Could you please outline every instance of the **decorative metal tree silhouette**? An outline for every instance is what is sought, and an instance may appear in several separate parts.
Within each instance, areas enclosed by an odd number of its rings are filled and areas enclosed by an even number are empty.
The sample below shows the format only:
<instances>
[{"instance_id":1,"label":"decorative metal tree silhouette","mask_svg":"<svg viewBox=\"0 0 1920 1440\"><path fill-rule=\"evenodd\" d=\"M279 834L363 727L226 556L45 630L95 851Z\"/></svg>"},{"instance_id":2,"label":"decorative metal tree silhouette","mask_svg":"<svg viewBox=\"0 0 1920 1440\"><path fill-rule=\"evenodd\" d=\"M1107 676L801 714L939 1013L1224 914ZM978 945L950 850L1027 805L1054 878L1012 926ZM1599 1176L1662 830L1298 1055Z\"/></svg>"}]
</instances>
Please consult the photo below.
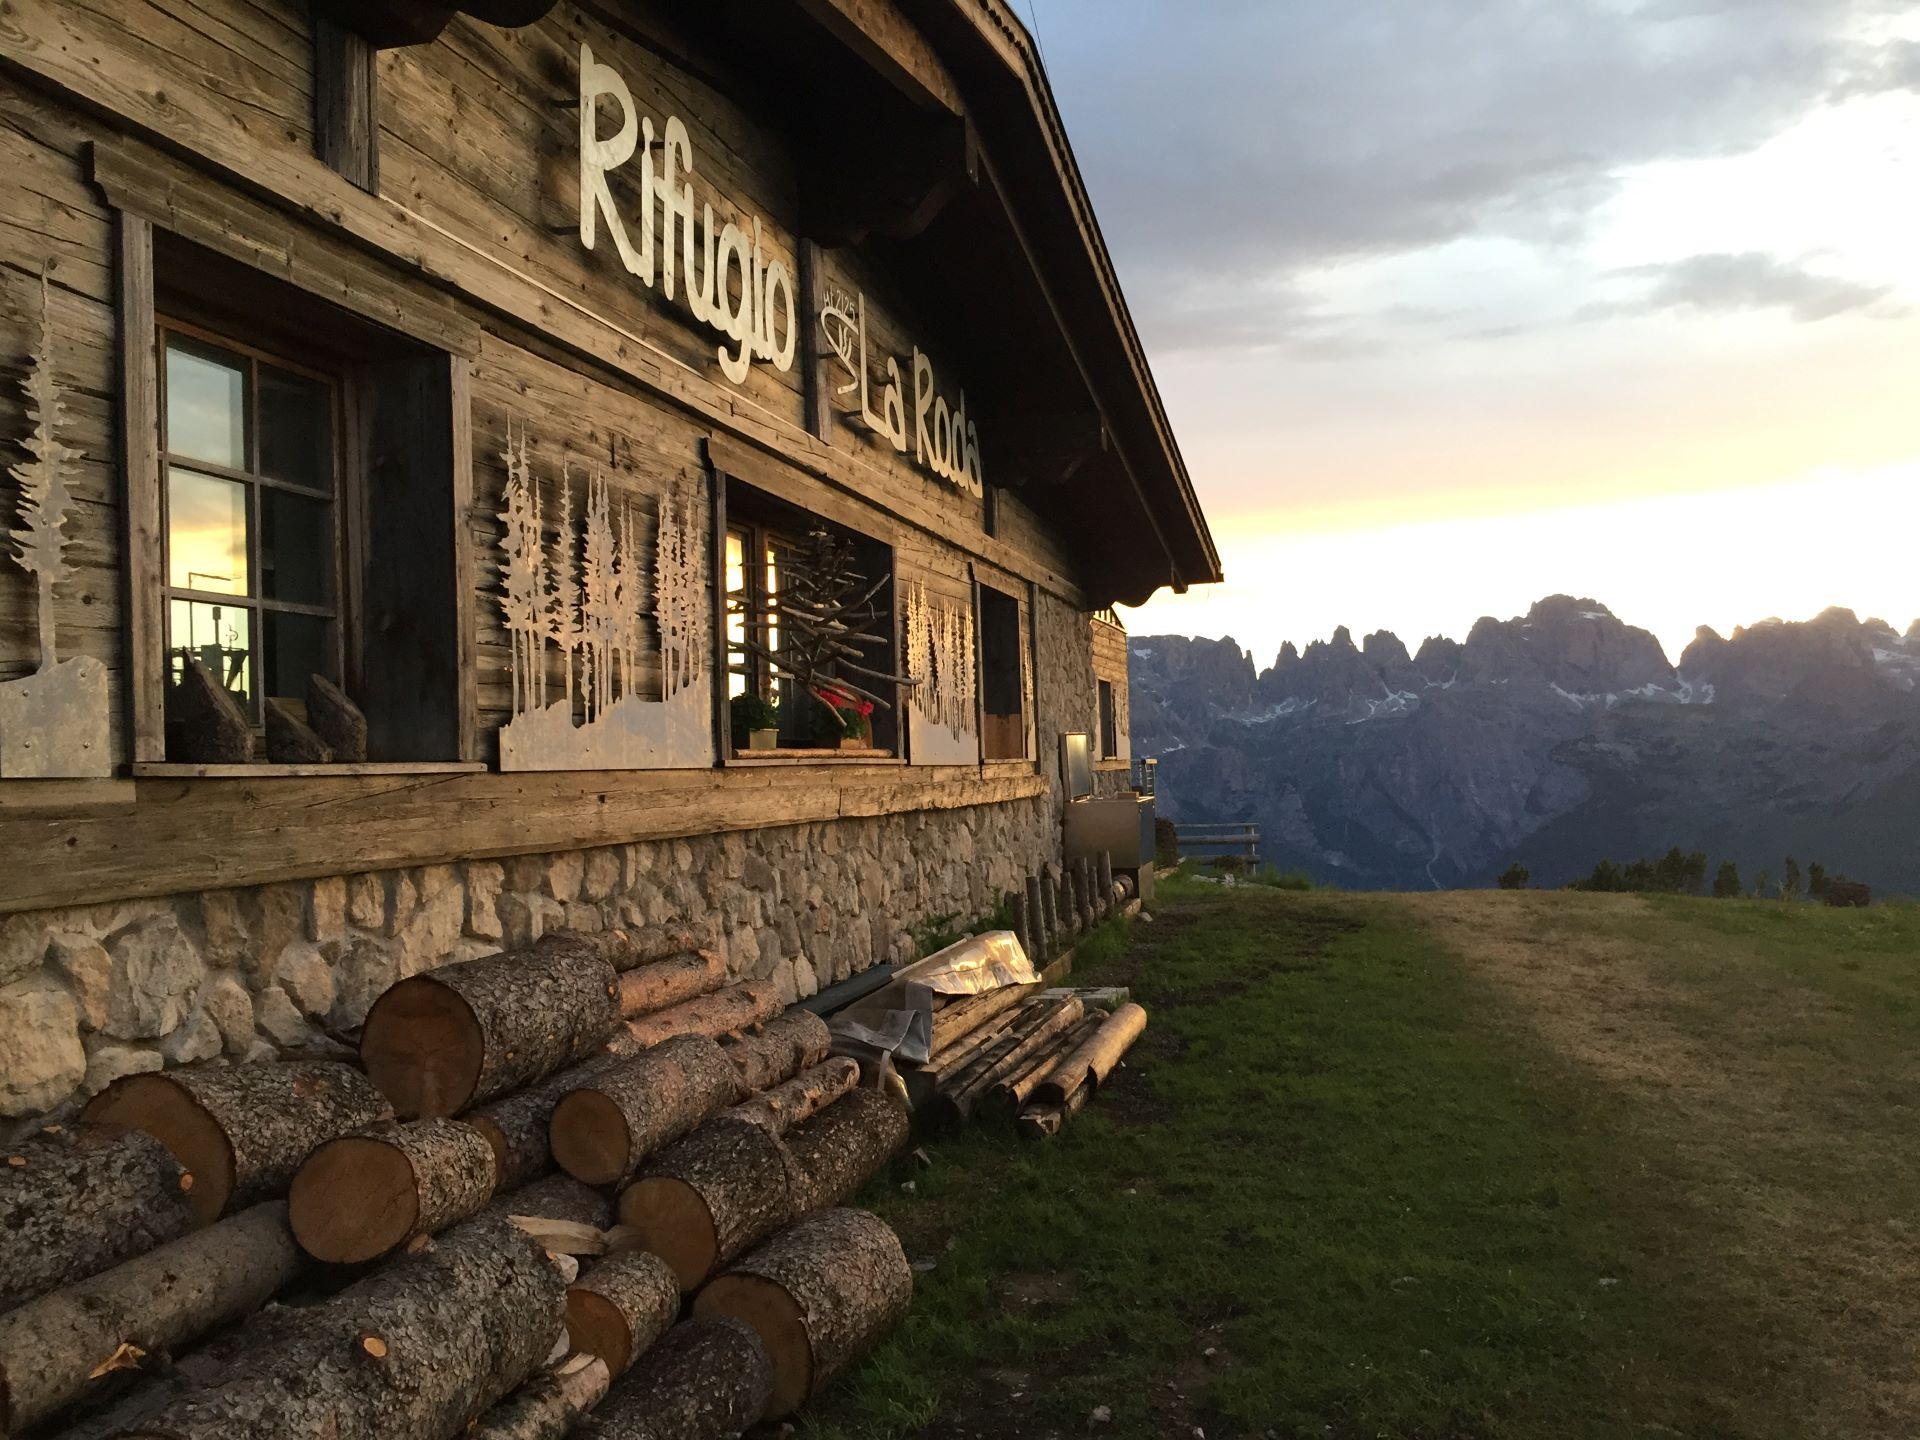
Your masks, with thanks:
<instances>
[{"instance_id":1,"label":"decorative metal tree silhouette","mask_svg":"<svg viewBox=\"0 0 1920 1440\"><path fill-rule=\"evenodd\" d=\"M754 639L751 632L730 644L764 660L773 672L817 693L836 694L891 709L890 703L872 687L913 686L919 682L913 677L877 669L868 661L881 659L892 644L886 613L876 601L890 582L884 575L871 583L857 570L853 544L816 524L809 531L800 549L783 560L781 590L768 598L768 609L781 627L781 649L776 653ZM729 596L729 612L749 617L745 595ZM729 667L736 673L746 673L744 662Z\"/></svg>"},{"instance_id":2,"label":"decorative metal tree silhouette","mask_svg":"<svg viewBox=\"0 0 1920 1440\"><path fill-rule=\"evenodd\" d=\"M67 540L63 529L73 497L66 476L67 467L84 453L59 441L57 433L67 414L54 374L49 273L43 269L41 276L41 310L38 342L31 354L31 369L21 386L33 432L22 444L33 458L9 467L21 490L18 507L20 523L11 533L16 561L36 578L40 672L50 671L58 664L54 588L71 574L64 552Z\"/></svg>"}]
</instances>

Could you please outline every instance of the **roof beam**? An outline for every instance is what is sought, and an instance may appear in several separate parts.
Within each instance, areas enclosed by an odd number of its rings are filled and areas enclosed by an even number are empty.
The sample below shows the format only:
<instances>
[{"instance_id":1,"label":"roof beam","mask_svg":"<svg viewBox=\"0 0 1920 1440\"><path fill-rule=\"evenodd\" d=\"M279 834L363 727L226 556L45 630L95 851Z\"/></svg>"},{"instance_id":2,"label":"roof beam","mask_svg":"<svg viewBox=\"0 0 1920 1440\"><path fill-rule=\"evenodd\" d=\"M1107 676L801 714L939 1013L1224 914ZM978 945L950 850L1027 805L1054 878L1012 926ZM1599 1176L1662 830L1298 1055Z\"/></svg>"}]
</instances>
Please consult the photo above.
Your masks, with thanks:
<instances>
[{"instance_id":1,"label":"roof beam","mask_svg":"<svg viewBox=\"0 0 1920 1440\"><path fill-rule=\"evenodd\" d=\"M799 7L920 108L962 116L966 111L955 79L917 28L908 22L891 0L798 0Z\"/></svg>"}]
</instances>

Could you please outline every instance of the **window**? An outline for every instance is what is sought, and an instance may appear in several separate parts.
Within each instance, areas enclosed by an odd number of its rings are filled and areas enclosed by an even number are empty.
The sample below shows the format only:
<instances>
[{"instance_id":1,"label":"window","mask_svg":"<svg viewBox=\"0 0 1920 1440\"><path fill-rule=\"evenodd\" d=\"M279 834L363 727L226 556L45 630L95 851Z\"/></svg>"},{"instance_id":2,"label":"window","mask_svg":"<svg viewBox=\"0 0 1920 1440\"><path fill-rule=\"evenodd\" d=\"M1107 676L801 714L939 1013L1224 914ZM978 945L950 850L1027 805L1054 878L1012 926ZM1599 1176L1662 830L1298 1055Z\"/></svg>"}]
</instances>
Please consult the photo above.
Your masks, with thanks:
<instances>
[{"instance_id":1,"label":"window","mask_svg":"<svg viewBox=\"0 0 1920 1440\"><path fill-rule=\"evenodd\" d=\"M978 626L982 708L984 720L983 755L986 760L1015 760L1027 758L1028 725L1024 711L1026 689L1020 606L1014 597L982 584L978 589Z\"/></svg>"},{"instance_id":2,"label":"window","mask_svg":"<svg viewBox=\"0 0 1920 1440\"><path fill-rule=\"evenodd\" d=\"M897 753L898 703L894 685L877 678L894 672L892 550L887 546L729 477L725 490L725 615L728 730L735 752L748 751L750 730L759 727L759 719L735 702L750 695L777 708L777 751L843 751L842 739L865 740L852 748L864 752ZM865 719L869 734L848 738L836 724L833 710L804 691L789 669L791 636L783 624L783 603L795 573L804 573L812 533L821 530L847 548L850 558L845 577L854 584L845 598L856 601L879 582L867 605L873 614L861 628L881 642L855 646L859 653L839 663L873 673L845 670L847 679L884 700Z\"/></svg>"},{"instance_id":3,"label":"window","mask_svg":"<svg viewBox=\"0 0 1920 1440\"><path fill-rule=\"evenodd\" d=\"M1119 755L1118 732L1113 681L1102 679L1097 682L1098 695L1100 758L1104 760L1115 760Z\"/></svg>"},{"instance_id":4,"label":"window","mask_svg":"<svg viewBox=\"0 0 1920 1440\"><path fill-rule=\"evenodd\" d=\"M339 607L338 386L330 376L176 322L162 321L160 333L164 600L169 682L177 681L189 660L199 659L259 725L265 697L280 698L301 711L311 673L339 682L343 673Z\"/></svg>"}]
</instances>

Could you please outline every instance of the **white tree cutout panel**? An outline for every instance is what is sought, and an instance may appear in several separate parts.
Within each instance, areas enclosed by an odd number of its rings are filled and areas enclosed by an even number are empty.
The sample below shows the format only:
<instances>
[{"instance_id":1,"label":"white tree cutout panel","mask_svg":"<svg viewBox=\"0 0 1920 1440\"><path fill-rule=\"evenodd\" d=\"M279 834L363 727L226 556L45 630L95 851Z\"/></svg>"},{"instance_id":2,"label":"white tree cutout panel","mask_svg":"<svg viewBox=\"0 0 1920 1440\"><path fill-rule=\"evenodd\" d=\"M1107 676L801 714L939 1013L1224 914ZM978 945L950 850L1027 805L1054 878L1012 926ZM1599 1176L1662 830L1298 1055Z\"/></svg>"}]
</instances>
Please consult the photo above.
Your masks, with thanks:
<instances>
[{"instance_id":1,"label":"white tree cutout panel","mask_svg":"<svg viewBox=\"0 0 1920 1440\"><path fill-rule=\"evenodd\" d=\"M55 589L70 577L66 528L74 497L68 483L70 467L84 453L63 443L58 436L67 411L55 377L50 275L40 275L38 336L22 386L30 432L18 443L30 458L9 468L18 488L7 552L20 568L32 576L39 654L37 671L31 676L0 684L0 778L100 777L111 773L108 673L102 661L86 656L58 659Z\"/></svg>"},{"instance_id":2,"label":"white tree cutout panel","mask_svg":"<svg viewBox=\"0 0 1920 1440\"><path fill-rule=\"evenodd\" d=\"M509 430L499 548L503 620L512 644L512 719L499 733L502 771L706 767L714 760L708 670L698 505L690 484L681 479L655 501L652 574L647 576L639 543L647 522L634 496L611 485L596 468L580 476L565 466L553 478L554 498L549 506L536 477L525 432ZM657 634L659 696L643 694L640 671L649 651L648 614Z\"/></svg>"},{"instance_id":3,"label":"white tree cutout panel","mask_svg":"<svg viewBox=\"0 0 1920 1440\"><path fill-rule=\"evenodd\" d=\"M977 691L975 622L971 605L943 597L929 598L924 583L916 580L903 588L902 617L908 675L919 682L905 697L911 757L914 764L973 765L980 761L976 698Z\"/></svg>"}]
</instances>

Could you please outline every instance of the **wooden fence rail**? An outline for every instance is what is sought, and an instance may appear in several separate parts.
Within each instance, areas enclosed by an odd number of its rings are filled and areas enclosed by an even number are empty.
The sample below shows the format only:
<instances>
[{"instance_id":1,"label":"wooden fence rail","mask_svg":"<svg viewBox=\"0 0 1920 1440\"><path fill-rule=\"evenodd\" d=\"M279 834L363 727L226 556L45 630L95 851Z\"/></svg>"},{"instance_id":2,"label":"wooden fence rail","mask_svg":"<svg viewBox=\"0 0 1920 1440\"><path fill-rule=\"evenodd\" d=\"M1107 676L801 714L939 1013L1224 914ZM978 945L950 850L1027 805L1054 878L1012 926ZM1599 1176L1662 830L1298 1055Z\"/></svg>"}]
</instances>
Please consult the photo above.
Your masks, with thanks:
<instances>
[{"instance_id":1,"label":"wooden fence rail","mask_svg":"<svg viewBox=\"0 0 1920 1440\"><path fill-rule=\"evenodd\" d=\"M1237 822L1233 823L1177 823L1175 827L1178 847L1182 855L1206 850L1211 855L1240 855L1250 869L1257 866L1259 858L1260 832L1257 824Z\"/></svg>"}]
</instances>

